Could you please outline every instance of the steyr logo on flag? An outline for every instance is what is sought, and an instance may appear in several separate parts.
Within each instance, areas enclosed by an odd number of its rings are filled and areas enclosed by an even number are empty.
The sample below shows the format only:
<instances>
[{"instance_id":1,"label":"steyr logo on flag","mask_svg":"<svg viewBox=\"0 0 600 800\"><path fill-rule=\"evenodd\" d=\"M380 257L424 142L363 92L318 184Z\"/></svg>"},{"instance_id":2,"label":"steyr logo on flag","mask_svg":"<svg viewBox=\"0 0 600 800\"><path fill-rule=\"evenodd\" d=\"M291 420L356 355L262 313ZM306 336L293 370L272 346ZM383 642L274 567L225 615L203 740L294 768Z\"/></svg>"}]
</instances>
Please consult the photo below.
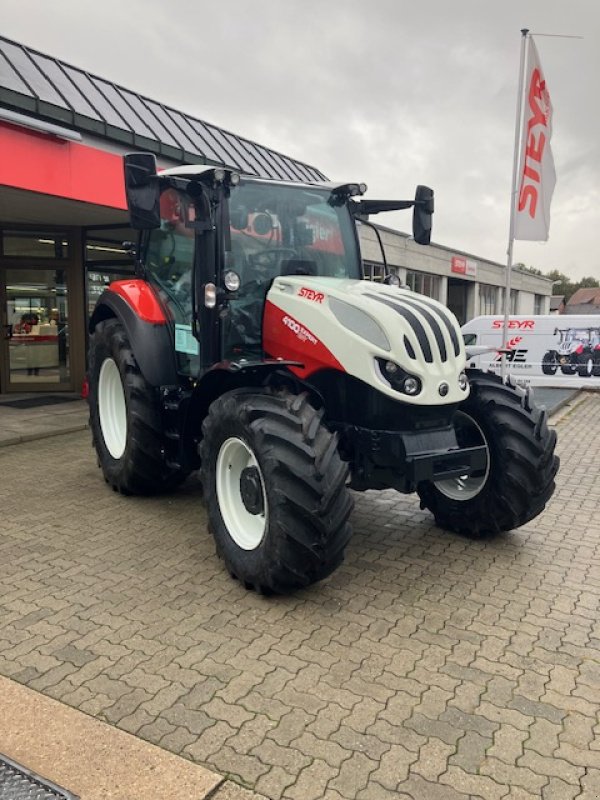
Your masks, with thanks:
<instances>
[{"instance_id":1,"label":"steyr logo on flag","mask_svg":"<svg viewBox=\"0 0 600 800\"><path fill-rule=\"evenodd\" d=\"M552 107L548 90L533 39L529 37L526 75L524 127L522 135L518 196L518 202L515 221L514 238L520 240L546 241L549 235L550 213L550 205L556 181L554 162L550 146L552 130Z\"/></svg>"}]
</instances>

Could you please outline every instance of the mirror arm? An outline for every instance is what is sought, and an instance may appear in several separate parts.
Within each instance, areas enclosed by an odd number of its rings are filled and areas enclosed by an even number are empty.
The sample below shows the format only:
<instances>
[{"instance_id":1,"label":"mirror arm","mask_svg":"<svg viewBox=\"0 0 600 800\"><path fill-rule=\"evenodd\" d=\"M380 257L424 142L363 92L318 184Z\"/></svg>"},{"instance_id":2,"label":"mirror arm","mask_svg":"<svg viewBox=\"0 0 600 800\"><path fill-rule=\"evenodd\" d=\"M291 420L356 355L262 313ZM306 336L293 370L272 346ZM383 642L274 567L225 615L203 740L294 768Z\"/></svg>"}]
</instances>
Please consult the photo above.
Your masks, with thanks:
<instances>
[{"instance_id":1,"label":"mirror arm","mask_svg":"<svg viewBox=\"0 0 600 800\"><path fill-rule=\"evenodd\" d=\"M361 219L361 223L366 225L372 229L375 233L377 238L382 256L383 263L385 276L389 275L389 270L382 240L379 232L377 228L374 224L367 220Z\"/></svg>"},{"instance_id":2,"label":"mirror arm","mask_svg":"<svg viewBox=\"0 0 600 800\"><path fill-rule=\"evenodd\" d=\"M351 212L355 217L364 215L375 214L388 211L404 210L413 207L416 201L412 200L381 200L362 200L360 201L350 201L349 205Z\"/></svg>"}]
</instances>

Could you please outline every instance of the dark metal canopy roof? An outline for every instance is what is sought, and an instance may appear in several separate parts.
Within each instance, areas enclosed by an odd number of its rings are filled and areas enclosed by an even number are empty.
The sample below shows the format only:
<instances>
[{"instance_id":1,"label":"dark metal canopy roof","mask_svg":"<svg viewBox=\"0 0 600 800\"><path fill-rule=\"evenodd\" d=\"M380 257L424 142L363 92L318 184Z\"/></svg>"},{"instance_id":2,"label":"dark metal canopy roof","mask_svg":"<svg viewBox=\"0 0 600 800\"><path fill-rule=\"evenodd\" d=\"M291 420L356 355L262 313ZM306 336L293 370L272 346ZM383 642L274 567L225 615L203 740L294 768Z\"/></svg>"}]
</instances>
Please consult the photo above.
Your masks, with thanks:
<instances>
[{"instance_id":1,"label":"dark metal canopy roof","mask_svg":"<svg viewBox=\"0 0 600 800\"><path fill-rule=\"evenodd\" d=\"M21 44L0 36L0 105L39 118L138 149L149 151L181 163L204 163L230 166L244 173L277 179L307 181L322 180L326 177L316 168L210 124Z\"/></svg>"}]
</instances>

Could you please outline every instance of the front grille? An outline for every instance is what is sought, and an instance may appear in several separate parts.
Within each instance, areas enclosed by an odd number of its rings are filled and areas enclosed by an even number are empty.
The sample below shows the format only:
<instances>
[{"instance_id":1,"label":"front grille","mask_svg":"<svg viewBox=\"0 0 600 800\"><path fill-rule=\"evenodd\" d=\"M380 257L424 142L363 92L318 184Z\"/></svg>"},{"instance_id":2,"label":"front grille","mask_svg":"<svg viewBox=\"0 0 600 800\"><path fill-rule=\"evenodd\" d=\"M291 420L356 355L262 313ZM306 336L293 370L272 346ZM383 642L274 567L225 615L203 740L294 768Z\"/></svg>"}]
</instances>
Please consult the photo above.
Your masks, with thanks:
<instances>
[{"instance_id":1,"label":"front grille","mask_svg":"<svg viewBox=\"0 0 600 800\"><path fill-rule=\"evenodd\" d=\"M424 360L428 364L438 360L445 364L450 358L444 337L443 330L447 330L454 352L454 356L458 356L460 352L460 341L453 319L447 310L422 295L407 296L406 292L396 297L383 297L374 293L367 292L366 296L383 304L392 309L410 325L417 339ZM415 359L416 355L412 347L406 349L410 357ZM424 322L414 313L416 310L425 321ZM405 336L405 346L407 341Z\"/></svg>"}]
</instances>

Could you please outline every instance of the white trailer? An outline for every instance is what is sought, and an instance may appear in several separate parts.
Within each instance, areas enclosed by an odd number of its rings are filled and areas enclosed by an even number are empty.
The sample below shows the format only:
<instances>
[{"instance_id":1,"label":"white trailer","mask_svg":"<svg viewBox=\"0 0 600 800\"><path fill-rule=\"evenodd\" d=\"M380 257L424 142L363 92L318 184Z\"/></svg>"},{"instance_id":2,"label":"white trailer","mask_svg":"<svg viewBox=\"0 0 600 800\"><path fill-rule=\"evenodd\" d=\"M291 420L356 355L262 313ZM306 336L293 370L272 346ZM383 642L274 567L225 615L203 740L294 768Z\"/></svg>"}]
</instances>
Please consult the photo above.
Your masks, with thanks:
<instances>
[{"instance_id":1,"label":"white trailer","mask_svg":"<svg viewBox=\"0 0 600 800\"><path fill-rule=\"evenodd\" d=\"M507 374L522 382L534 385L570 388L600 387L600 315L514 315L509 317L506 343ZM503 348L503 317L499 315L488 315L474 318L461 327L467 352L467 363L469 367L475 367L500 374L501 368L501 352Z\"/></svg>"}]
</instances>

